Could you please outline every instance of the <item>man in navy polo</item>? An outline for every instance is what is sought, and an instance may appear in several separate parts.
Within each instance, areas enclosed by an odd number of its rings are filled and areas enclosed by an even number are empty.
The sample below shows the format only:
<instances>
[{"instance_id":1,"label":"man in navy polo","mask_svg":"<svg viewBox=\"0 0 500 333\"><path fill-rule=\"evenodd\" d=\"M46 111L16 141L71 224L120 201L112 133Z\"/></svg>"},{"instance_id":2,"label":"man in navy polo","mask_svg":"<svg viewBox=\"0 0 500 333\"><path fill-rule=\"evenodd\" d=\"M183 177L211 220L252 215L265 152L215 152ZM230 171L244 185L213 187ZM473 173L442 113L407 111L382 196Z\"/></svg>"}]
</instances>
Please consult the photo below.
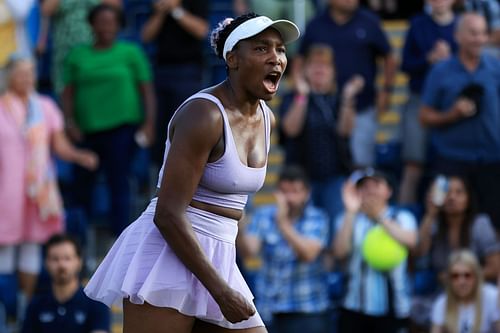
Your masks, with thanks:
<instances>
[{"instance_id":1,"label":"man in navy polo","mask_svg":"<svg viewBox=\"0 0 500 333\"><path fill-rule=\"evenodd\" d=\"M335 56L335 67L337 71L337 86L341 90L344 84L355 75L362 75L366 84L356 100L357 115L351 139L351 146L353 161L356 166L373 166L375 158L375 135L377 123L375 108L375 103L377 99L377 110L381 112L387 110L392 89L396 70L396 63L392 54L390 45L379 20L373 13L359 7L359 0L329 0L329 5L325 11L313 18L306 28L299 51L301 55L297 60L294 74L299 72L298 68L303 63L302 58L313 44L327 44L333 48ZM383 76L383 86L377 97L375 85L378 57L383 60L384 67Z\"/></svg>"},{"instance_id":2,"label":"man in navy polo","mask_svg":"<svg viewBox=\"0 0 500 333\"><path fill-rule=\"evenodd\" d=\"M422 99L423 106L420 111L420 118L423 124L431 128L431 143L434 153L434 172L468 176L478 195L481 210L489 213L497 228L499 227L500 212L498 202L500 202L500 61L482 52L485 45L488 41L487 24L483 16L473 13L465 13L458 21L455 34L459 48L458 54L434 66L428 76L424 87Z\"/></svg>"},{"instance_id":3,"label":"man in navy polo","mask_svg":"<svg viewBox=\"0 0 500 333\"><path fill-rule=\"evenodd\" d=\"M46 268L51 278L52 290L46 294L35 296L28 307L23 326L22 333L106 333L110 331L110 313L108 308L101 303L89 299L83 292L78 276L82 266L81 250L77 242L69 236L61 235L55 235L46 243Z\"/></svg>"}]
</instances>

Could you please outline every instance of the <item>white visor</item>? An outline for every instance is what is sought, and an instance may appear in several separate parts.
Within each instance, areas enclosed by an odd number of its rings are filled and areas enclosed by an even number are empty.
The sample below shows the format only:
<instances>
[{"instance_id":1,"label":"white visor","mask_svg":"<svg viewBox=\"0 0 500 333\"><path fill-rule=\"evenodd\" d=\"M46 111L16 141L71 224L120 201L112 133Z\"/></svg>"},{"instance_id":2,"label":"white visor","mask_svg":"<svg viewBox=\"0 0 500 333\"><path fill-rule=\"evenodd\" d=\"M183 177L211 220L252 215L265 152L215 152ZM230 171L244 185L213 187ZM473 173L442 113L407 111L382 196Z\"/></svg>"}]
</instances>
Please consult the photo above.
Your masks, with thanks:
<instances>
[{"instance_id":1,"label":"white visor","mask_svg":"<svg viewBox=\"0 0 500 333\"><path fill-rule=\"evenodd\" d=\"M246 21L233 30L229 35L225 42L223 52L223 57L226 61L226 56L227 52L230 52L239 41L252 37L260 33L271 26L280 33L284 43L286 44L294 41L298 39L300 35L300 32L298 28L293 22L286 20L276 20L274 21L265 16L259 16Z\"/></svg>"}]
</instances>

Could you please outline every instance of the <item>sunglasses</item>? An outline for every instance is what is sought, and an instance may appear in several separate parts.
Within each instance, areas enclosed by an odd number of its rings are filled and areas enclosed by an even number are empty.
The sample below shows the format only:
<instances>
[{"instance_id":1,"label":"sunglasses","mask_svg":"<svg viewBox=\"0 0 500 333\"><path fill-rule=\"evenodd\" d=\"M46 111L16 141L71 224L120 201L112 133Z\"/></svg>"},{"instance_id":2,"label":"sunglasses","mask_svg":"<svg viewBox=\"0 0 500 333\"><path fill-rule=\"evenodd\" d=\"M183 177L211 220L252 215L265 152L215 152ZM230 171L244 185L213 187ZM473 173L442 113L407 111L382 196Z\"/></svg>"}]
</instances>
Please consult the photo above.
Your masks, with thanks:
<instances>
[{"instance_id":1,"label":"sunglasses","mask_svg":"<svg viewBox=\"0 0 500 333\"><path fill-rule=\"evenodd\" d=\"M451 279L453 280L457 280L460 278L462 278L466 280L469 280L473 278L473 274L470 272L452 272L450 275Z\"/></svg>"}]
</instances>

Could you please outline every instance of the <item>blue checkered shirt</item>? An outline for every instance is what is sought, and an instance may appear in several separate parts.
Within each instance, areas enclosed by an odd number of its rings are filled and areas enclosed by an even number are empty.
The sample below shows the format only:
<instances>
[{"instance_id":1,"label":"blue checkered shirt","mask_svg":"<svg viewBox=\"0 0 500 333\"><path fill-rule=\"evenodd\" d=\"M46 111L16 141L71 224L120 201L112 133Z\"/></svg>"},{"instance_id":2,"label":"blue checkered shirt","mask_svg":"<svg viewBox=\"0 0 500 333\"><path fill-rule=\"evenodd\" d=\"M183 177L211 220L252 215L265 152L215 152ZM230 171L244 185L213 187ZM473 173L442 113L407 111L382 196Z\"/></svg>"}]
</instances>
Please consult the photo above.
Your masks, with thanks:
<instances>
[{"instance_id":1,"label":"blue checkered shirt","mask_svg":"<svg viewBox=\"0 0 500 333\"><path fill-rule=\"evenodd\" d=\"M265 206L256 211L246 233L258 238L262 241L261 257L263 262L262 267L257 275L255 288L256 304L260 314L267 322L273 313L288 313L292 312L311 313L318 313L327 309L329 305L327 287L326 273L324 269L321 256L312 262L304 262L300 261L292 248L282 236L275 221L276 206ZM328 217L323 211L308 204L305 209L303 215L294 225L297 232L304 237L319 241L324 248L328 242Z\"/></svg>"}]
</instances>

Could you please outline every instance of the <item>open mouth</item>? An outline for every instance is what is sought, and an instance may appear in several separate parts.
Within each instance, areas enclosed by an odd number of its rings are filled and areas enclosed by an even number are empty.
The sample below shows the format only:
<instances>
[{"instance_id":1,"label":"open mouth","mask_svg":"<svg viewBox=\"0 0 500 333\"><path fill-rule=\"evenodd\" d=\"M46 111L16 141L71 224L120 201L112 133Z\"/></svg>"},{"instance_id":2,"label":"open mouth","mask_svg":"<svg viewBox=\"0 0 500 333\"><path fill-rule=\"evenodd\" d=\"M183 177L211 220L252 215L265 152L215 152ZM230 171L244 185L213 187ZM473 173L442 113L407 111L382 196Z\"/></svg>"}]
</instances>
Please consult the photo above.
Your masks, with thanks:
<instances>
[{"instance_id":1,"label":"open mouth","mask_svg":"<svg viewBox=\"0 0 500 333\"><path fill-rule=\"evenodd\" d=\"M264 84L267 90L272 93L276 92L279 85L279 83L281 76L281 72L277 71L272 71L265 76L264 80Z\"/></svg>"}]
</instances>

